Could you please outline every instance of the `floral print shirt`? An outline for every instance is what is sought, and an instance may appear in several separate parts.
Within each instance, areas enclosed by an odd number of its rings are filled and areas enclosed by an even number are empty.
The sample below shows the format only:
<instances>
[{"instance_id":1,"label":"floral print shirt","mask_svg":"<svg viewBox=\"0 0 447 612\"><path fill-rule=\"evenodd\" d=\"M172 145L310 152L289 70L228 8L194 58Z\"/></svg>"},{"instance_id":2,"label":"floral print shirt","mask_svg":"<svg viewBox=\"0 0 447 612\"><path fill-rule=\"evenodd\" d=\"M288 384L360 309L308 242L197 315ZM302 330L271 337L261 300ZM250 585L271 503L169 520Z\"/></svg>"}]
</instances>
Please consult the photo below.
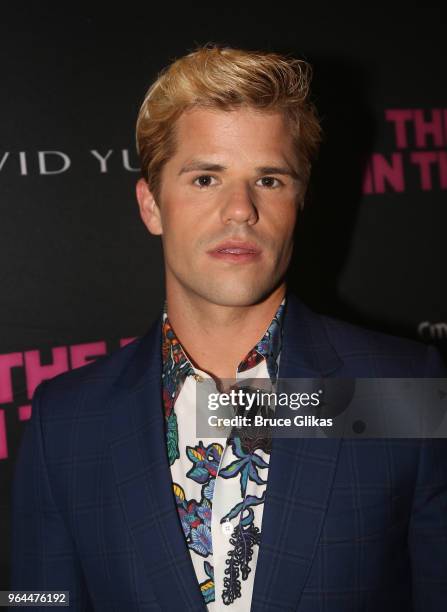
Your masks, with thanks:
<instances>
[{"instance_id":1,"label":"floral print shirt","mask_svg":"<svg viewBox=\"0 0 447 612\"><path fill-rule=\"evenodd\" d=\"M250 611L255 571L261 535L262 515L267 483L271 441L268 437L249 438L232 434L228 437L197 438L195 417L196 385L205 378L211 378L208 374L193 366L181 346L169 321L165 302L162 321L163 399L167 450L171 472L173 492L181 524L201 591L208 611L226 610L230 605L232 612ZM235 378L264 378L276 383L281 346L283 315L286 299L284 298L264 335L239 364Z\"/></svg>"}]
</instances>

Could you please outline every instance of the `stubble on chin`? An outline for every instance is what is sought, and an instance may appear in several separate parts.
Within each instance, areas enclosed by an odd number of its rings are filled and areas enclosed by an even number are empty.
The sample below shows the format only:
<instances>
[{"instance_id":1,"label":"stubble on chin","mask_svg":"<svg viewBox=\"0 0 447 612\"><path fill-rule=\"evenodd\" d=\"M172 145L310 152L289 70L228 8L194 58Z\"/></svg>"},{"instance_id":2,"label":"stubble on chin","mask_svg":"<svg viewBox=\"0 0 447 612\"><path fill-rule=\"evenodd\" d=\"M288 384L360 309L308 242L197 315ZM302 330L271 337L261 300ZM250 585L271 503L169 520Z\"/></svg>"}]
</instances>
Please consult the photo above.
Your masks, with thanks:
<instances>
[{"instance_id":1,"label":"stubble on chin","mask_svg":"<svg viewBox=\"0 0 447 612\"><path fill-rule=\"evenodd\" d=\"M270 295L276 286L275 279L271 277L262 279L259 275L254 275L254 277L249 279L236 278L232 279L222 279L216 275L196 289L196 293L208 301L216 305L238 307L251 306L257 304Z\"/></svg>"}]
</instances>

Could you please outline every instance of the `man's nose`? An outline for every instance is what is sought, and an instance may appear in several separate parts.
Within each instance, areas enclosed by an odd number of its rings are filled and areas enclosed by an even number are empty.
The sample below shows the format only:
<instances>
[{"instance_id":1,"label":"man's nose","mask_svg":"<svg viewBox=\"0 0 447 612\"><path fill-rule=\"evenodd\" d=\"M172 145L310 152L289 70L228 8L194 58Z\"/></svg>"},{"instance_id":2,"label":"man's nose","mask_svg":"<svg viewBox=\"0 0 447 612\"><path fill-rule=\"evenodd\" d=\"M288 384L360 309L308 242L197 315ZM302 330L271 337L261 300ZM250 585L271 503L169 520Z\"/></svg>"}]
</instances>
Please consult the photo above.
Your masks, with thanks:
<instances>
[{"instance_id":1,"label":"man's nose","mask_svg":"<svg viewBox=\"0 0 447 612\"><path fill-rule=\"evenodd\" d=\"M242 223L246 223L252 226L258 219L258 214L253 195L249 186L245 184L239 184L230 187L223 196L223 201L221 213L223 223L228 224L229 222Z\"/></svg>"}]
</instances>

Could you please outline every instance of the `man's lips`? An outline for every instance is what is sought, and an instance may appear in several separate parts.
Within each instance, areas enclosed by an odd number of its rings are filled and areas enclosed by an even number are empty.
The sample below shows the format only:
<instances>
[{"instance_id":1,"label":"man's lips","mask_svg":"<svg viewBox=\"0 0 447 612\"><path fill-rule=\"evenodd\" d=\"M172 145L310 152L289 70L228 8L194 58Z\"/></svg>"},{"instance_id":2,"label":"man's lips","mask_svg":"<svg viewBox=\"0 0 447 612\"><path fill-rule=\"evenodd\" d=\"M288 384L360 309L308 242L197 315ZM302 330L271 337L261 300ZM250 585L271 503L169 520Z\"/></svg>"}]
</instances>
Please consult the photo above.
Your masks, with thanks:
<instances>
[{"instance_id":1,"label":"man's lips","mask_svg":"<svg viewBox=\"0 0 447 612\"><path fill-rule=\"evenodd\" d=\"M257 245L248 242L232 241L225 241L208 251L209 254L219 259L223 259L228 261L239 262L251 261L257 258L261 254L261 250Z\"/></svg>"},{"instance_id":2,"label":"man's lips","mask_svg":"<svg viewBox=\"0 0 447 612\"><path fill-rule=\"evenodd\" d=\"M261 252L261 249L252 243L246 242L228 241L221 243L209 251L209 253L220 252L224 252L236 254L247 254L245 253L257 254Z\"/></svg>"}]
</instances>

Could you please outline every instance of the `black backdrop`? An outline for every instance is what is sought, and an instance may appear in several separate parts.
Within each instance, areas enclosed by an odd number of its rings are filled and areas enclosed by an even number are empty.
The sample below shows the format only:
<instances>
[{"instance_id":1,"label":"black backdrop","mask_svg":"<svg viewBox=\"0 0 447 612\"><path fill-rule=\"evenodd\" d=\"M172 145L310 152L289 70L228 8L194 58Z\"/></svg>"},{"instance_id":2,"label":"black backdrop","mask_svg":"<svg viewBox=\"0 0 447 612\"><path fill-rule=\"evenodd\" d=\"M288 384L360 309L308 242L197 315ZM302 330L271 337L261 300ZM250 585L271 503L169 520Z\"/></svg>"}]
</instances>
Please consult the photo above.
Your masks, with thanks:
<instances>
[{"instance_id":1,"label":"black backdrop","mask_svg":"<svg viewBox=\"0 0 447 612\"><path fill-rule=\"evenodd\" d=\"M298 227L290 284L310 306L322 312L386 331L444 345L447 334L447 290L444 282L447 172L447 96L445 81L445 19L428 2L413 15L403 8L381 12L372 4L363 5L361 14L354 15L356 4L307 7L295 3L293 13L282 7L193 5L178 10L171 6L156 9L126 1L115 15L94 9L76 12L69 8L14 9L3 6L1 20L0 183L0 589L8 586L10 487L14 461L35 386L42 380L120 347L120 343L144 333L161 307L163 295L162 254L158 238L150 237L139 218L134 193L138 162L135 154L134 125L138 108L146 89L163 65L199 45L210 41L255 49L274 50L303 56L315 66L314 96L323 119L325 140L305 210Z\"/></svg>"}]
</instances>

